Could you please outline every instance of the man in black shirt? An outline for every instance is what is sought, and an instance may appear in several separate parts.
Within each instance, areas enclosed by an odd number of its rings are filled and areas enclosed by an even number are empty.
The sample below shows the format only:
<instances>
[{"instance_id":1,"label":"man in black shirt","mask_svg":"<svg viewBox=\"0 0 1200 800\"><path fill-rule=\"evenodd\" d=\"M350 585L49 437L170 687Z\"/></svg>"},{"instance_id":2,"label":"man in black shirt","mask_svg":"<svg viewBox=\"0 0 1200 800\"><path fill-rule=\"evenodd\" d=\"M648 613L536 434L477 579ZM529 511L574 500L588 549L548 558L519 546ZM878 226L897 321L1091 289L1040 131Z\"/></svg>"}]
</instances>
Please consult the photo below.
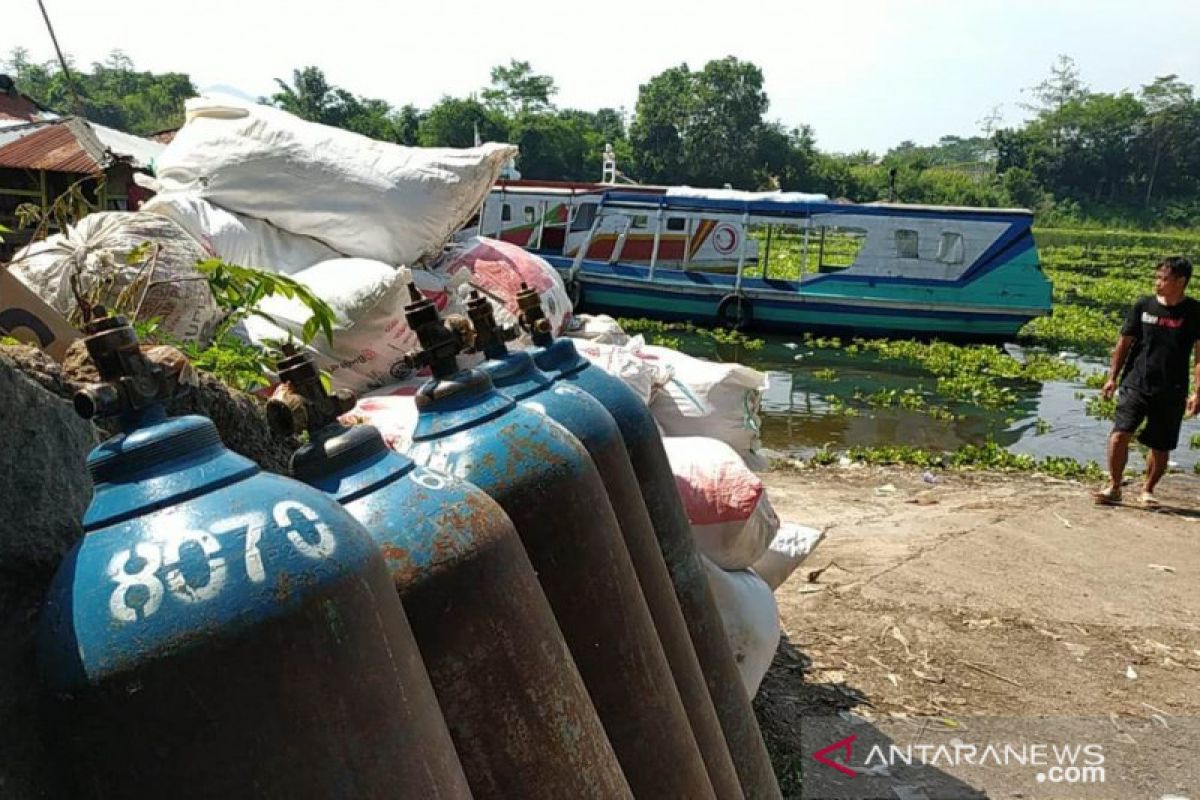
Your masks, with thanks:
<instances>
[{"instance_id":1,"label":"man in black shirt","mask_svg":"<svg viewBox=\"0 0 1200 800\"><path fill-rule=\"evenodd\" d=\"M1130 438L1144 420L1146 424L1137 440L1150 449L1144 486L1139 500L1144 506L1158 505L1153 491L1166 470L1170 451L1176 447L1184 414L1194 415L1200 407L1200 391L1189 396L1189 362L1194 351L1196 356L1196 385L1200 388L1200 301L1184 296L1192 273L1192 265L1185 257L1170 257L1160 262L1155 272L1155 295L1141 298L1132 307L1121 330L1101 396L1108 400L1117 389L1120 375L1119 400L1107 450L1110 484L1093 494L1098 503L1120 501L1122 476L1126 465Z\"/></svg>"}]
</instances>

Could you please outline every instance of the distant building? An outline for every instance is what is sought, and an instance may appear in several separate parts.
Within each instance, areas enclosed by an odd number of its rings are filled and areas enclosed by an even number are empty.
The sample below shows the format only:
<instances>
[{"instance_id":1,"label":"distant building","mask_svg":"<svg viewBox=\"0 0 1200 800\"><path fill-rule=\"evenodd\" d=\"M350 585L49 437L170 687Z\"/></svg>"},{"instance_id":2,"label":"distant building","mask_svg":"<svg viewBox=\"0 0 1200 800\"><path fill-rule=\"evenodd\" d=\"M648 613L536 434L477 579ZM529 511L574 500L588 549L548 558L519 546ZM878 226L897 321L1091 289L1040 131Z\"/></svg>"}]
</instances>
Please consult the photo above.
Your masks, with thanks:
<instances>
[{"instance_id":1,"label":"distant building","mask_svg":"<svg viewBox=\"0 0 1200 800\"><path fill-rule=\"evenodd\" d=\"M20 92L9 75L0 75L0 223L16 232L5 236L6 242L0 246L0 257L8 256L27 240L32 231L19 231L16 210L22 203L33 203L45 209L74 184L79 183L85 197L94 210L133 210L147 194L133 183L134 172L152 172L155 160L166 147L163 143L92 123L80 117L60 116Z\"/></svg>"}]
</instances>

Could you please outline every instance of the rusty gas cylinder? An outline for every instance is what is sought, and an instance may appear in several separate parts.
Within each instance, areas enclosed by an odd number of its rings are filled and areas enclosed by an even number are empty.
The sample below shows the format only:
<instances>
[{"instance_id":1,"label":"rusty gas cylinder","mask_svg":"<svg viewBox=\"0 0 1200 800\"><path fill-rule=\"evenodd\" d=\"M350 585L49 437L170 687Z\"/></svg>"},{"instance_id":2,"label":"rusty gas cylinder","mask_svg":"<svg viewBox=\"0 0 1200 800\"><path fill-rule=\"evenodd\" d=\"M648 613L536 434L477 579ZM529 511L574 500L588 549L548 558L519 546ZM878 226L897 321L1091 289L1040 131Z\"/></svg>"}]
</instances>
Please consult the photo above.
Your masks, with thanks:
<instances>
[{"instance_id":1,"label":"rusty gas cylinder","mask_svg":"<svg viewBox=\"0 0 1200 800\"><path fill-rule=\"evenodd\" d=\"M417 298L405 311L424 348L415 362L430 366L434 377L417 391L418 421L409 453L417 462L469 480L491 495L512 518L636 798L708 798L714 796L671 676L670 670L601 477L581 443L559 424L496 393L488 376L478 370L459 371L455 357L462 344L442 323L432 303Z\"/></svg>"},{"instance_id":2,"label":"rusty gas cylinder","mask_svg":"<svg viewBox=\"0 0 1200 800\"><path fill-rule=\"evenodd\" d=\"M591 394L612 414L621 431L668 570L747 800L777 800L781 795L750 701L739 676L690 528L656 424L647 406L623 381L596 367L578 353L570 339L555 338L546 326L535 323L542 316L536 292L523 291L517 295L521 313L534 338L534 363L557 381L567 382Z\"/></svg>"},{"instance_id":3,"label":"rusty gas cylinder","mask_svg":"<svg viewBox=\"0 0 1200 800\"><path fill-rule=\"evenodd\" d=\"M306 429L310 440L293 454L292 475L336 498L371 534L385 558L427 668L475 798L554 800L561 798L619 798L630 794L623 774L512 522L492 498L466 481L423 467L387 448L378 430L368 425L343 426L337 416L353 406L353 395L326 393L310 356L291 352L278 364L285 391L268 403L268 415L277 431L290 434Z\"/></svg>"},{"instance_id":4,"label":"rusty gas cylinder","mask_svg":"<svg viewBox=\"0 0 1200 800\"><path fill-rule=\"evenodd\" d=\"M516 332L501 329L487 300L474 293L467 307L474 334L473 347L488 359L477 367L491 378L497 391L561 424L581 441L595 463L607 491L672 672L685 713L716 796L724 800L737 800L744 795L692 644L627 451L616 422L600 402L569 382L556 382L536 367L529 352L511 351L505 342Z\"/></svg>"},{"instance_id":5,"label":"rusty gas cylinder","mask_svg":"<svg viewBox=\"0 0 1200 800\"><path fill-rule=\"evenodd\" d=\"M86 344L103 382L78 393L75 406L83 416L118 416L122 432L92 450L88 460L96 491L84 519L85 536L63 560L50 589L39 627L39 664L51 696L51 714L74 786L71 798L357 797L463 799L471 795L435 696L383 560L367 532L333 499L292 479L269 474L223 446L211 421L198 415L166 419L163 371L140 354L133 330L119 317L102 316L88 325Z\"/></svg>"}]
</instances>

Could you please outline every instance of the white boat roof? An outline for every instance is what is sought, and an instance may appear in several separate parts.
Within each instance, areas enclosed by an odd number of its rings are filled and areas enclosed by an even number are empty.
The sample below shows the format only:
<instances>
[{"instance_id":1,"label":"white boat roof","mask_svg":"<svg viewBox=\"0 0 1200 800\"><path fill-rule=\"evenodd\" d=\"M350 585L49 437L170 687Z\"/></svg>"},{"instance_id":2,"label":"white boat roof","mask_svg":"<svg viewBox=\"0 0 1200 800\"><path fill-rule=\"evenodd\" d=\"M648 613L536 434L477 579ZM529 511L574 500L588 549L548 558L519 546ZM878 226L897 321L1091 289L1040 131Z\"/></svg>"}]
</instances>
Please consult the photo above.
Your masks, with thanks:
<instances>
[{"instance_id":1,"label":"white boat roof","mask_svg":"<svg viewBox=\"0 0 1200 800\"><path fill-rule=\"evenodd\" d=\"M729 189L696 188L685 186L667 188L666 195L670 197L681 197L716 200L726 200L746 202L814 203L830 202L828 195L821 193L787 192L779 191L757 192Z\"/></svg>"}]
</instances>

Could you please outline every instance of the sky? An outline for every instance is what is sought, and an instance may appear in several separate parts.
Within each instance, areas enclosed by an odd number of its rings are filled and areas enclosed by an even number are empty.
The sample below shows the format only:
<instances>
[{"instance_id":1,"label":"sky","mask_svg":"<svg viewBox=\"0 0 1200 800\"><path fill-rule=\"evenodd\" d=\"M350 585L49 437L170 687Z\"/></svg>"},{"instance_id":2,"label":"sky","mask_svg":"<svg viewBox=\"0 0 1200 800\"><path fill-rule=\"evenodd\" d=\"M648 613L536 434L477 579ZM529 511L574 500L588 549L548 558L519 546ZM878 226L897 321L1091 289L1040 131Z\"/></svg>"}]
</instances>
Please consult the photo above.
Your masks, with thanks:
<instances>
[{"instance_id":1,"label":"sky","mask_svg":"<svg viewBox=\"0 0 1200 800\"><path fill-rule=\"evenodd\" d=\"M487 85L491 67L519 58L556 80L559 107L635 109L639 85L663 70L685 62L695 70L710 60L732 55L760 66L764 73L770 120L813 126L819 148L840 153L867 149L879 153L904 140L933 144L943 134L977 135L981 120L999 105L1005 123L1016 124L1029 115L1019 105L1030 97L1021 91L1044 79L1059 53L1074 57L1085 83L1094 91L1133 90L1171 72L1200 89L1200 3L1195 0L843 0L825 3L699 0L667 2L612 0L603 3L387 2L380 0L202 0L44 0L63 50L85 66L120 48L143 70L187 72L199 89L227 85L255 97L272 93L275 78L289 79L294 68L320 66L330 81L357 94L425 108L444 95L465 96ZM0 59L21 45L37 60L53 59L53 49L35 0L4 0L0 20Z\"/></svg>"}]
</instances>

